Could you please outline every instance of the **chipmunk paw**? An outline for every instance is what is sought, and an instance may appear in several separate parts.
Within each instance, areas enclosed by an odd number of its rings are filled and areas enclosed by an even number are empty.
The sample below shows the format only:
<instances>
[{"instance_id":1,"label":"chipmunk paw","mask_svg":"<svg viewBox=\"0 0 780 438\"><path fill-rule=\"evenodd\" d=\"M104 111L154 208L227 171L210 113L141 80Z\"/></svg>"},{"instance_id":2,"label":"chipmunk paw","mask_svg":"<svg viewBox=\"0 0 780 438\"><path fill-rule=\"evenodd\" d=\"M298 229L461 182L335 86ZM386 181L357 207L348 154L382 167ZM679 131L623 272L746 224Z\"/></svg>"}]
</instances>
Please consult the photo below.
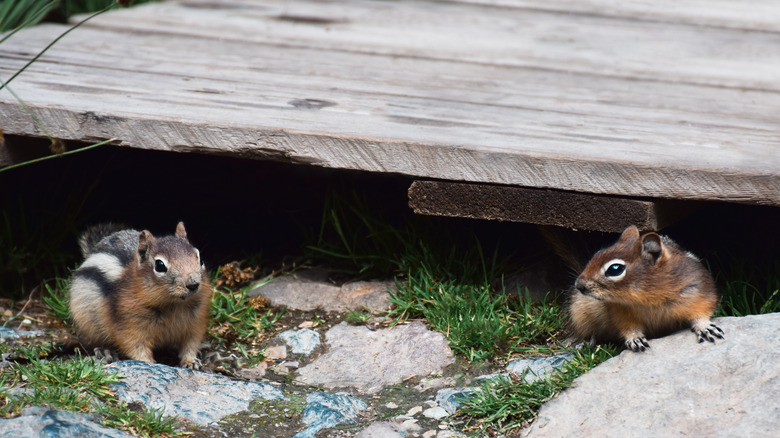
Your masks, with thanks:
<instances>
[{"instance_id":1,"label":"chipmunk paw","mask_svg":"<svg viewBox=\"0 0 780 438\"><path fill-rule=\"evenodd\" d=\"M108 364L120 361L120 358L118 353L110 349L94 348L93 352L96 359L102 360L104 364Z\"/></svg>"},{"instance_id":2,"label":"chipmunk paw","mask_svg":"<svg viewBox=\"0 0 780 438\"><path fill-rule=\"evenodd\" d=\"M183 368L194 370L198 371L203 369L203 365L199 358L195 358L194 359L184 360L181 361L180 366Z\"/></svg>"},{"instance_id":3,"label":"chipmunk paw","mask_svg":"<svg viewBox=\"0 0 780 438\"><path fill-rule=\"evenodd\" d=\"M698 342L701 343L706 340L714 343L716 338L725 339L723 330L714 324L708 321L706 324L698 324L693 326L691 330L697 335Z\"/></svg>"},{"instance_id":4,"label":"chipmunk paw","mask_svg":"<svg viewBox=\"0 0 780 438\"><path fill-rule=\"evenodd\" d=\"M635 352L640 352L644 351L650 347L645 337L641 336L625 340L625 346L629 349Z\"/></svg>"}]
</instances>

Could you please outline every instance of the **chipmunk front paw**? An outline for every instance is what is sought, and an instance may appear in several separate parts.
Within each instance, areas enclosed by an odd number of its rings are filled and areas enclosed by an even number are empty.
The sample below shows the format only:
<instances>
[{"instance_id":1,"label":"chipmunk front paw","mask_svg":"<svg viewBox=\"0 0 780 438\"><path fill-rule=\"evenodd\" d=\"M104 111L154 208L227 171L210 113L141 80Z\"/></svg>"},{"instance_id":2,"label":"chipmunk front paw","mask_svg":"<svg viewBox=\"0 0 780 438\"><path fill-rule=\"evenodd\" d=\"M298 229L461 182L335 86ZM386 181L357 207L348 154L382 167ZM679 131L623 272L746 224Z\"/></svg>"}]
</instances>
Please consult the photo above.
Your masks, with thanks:
<instances>
[{"instance_id":1,"label":"chipmunk front paw","mask_svg":"<svg viewBox=\"0 0 780 438\"><path fill-rule=\"evenodd\" d=\"M637 352L644 351L650 347L645 337L640 335L639 337L630 338L625 341L625 346L632 351Z\"/></svg>"},{"instance_id":2,"label":"chipmunk front paw","mask_svg":"<svg viewBox=\"0 0 780 438\"><path fill-rule=\"evenodd\" d=\"M185 359L181 360L180 366L183 368L199 371L203 369L203 365L199 358L195 358L193 359Z\"/></svg>"},{"instance_id":3,"label":"chipmunk front paw","mask_svg":"<svg viewBox=\"0 0 780 438\"><path fill-rule=\"evenodd\" d=\"M715 343L715 338L725 339L724 333L722 329L721 329L712 322L706 321L706 323L694 324L691 330L697 335L698 342L701 343L705 340Z\"/></svg>"},{"instance_id":4,"label":"chipmunk front paw","mask_svg":"<svg viewBox=\"0 0 780 438\"><path fill-rule=\"evenodd\" d=\"M120 361L120 358L118 353L110 349L106 348L94 348L93 352L96 359L102 360L104 364L109 364Z\"/></svg>"}]
</instances>

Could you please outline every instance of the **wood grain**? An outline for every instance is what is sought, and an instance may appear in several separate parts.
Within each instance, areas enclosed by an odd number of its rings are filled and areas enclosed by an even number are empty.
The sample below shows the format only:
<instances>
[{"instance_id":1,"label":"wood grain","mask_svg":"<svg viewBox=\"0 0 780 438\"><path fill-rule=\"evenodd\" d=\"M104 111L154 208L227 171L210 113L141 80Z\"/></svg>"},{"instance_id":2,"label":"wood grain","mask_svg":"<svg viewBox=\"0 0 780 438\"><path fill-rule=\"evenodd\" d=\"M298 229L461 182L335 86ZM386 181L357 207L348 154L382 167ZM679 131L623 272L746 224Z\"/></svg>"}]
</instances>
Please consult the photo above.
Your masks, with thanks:
<instances>
[{"instance_id":1,"label":"wood grain","mask_svg":"<svg viewBox=\"0 0 780 438\"><path fill-rule=\"evenodd\" d=\"M692 212L691 205L680 201L631 199L611 196L593 195L545 189L536 189L495 185L421 180L413 182L408 191L409 205L415 213L425 215L459 217L497 221L509 221L597 231L619 233L633 224L643 231L657 231Z\"/></svg>"},{"instance_id":2,"label":"wood grain","mask_svg":"<svg viewBox=\"0 0 780 438\"><path fill-rule=\"evenodd\" d=\"M126 147L229 155L346 169L407 174L420 177L637 197L709 200L780 205L780 24L780 2L757 1L740 12L728 1L661 2L648 8L633 2L449 1L232 1L186 0L151 4L105 14L68 35L11 85L54 136L68 140L97 141L113 137ZM66 28L50 24L24 30L0 45L0 79L5 79ZM0 92L0 125L6 133L41 137L42 133L19 102L4 90Z\"/></svg>"}]
</instances>

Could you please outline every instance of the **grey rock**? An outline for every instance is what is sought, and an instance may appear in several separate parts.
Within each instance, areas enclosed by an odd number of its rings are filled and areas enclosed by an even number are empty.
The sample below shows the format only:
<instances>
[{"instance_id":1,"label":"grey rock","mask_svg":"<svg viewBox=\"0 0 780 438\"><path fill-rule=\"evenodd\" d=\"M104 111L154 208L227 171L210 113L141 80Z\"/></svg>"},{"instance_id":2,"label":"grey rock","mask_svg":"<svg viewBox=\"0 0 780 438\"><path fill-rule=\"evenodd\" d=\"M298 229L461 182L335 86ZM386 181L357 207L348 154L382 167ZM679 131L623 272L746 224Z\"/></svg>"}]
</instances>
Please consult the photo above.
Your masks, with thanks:
<instances>
[{"instance_id":1,"label":"grey rock","mask_svg":"<svg viewBox=\"0 0 780 438\"><path fill-rule=\"evenodd\" d=\"M435 400L439 406L445 410L450 416L462 405L462 401L474 396L480 389L475 387L457 388L445 388L438 391Z\"/></svg>"},{"instance_id":2,"label":"grey rock","mask_svg":"<svg viewBox=\"0 0 780 438\"><path fill-rule=\"evenodd\" d=\"M284 397L280 390L267 383L234 381L224 376L168 366L160 364L137 361L123 361L109 365L108 369L115 368L124 377L121 382L111 387L120 401L130 402L139 401L149 408L163 410L166 416L182 417L200 425L206 425L218 421L226 415L246 410L251 400L261 398L266 400L283 399Z\"/></svg>"},{"instance_id":3,"label":"grey rock","mask_svg":"<svg viewBox=\"0 0 780 438\"><path fill-rule=\"evenodd\" d=\"M424 376L438 371L455 361L446 339L441 333L431 331L418 321L410 324L372 331L365 327L351 326L343 322L326 332L326 340L329 347L328 351L311 363L299 369L299 380L309 384L319 385L329 388L353 387L369 393L378 392L383 386L397 384L412 376Z\"/></svg>"},{"instance_id":4,"label":"grey rock","mask_svg":"<svg viewBox=\"0 0 780 438\"><path fill-rule=\"evenodd\" d=\"M465 438L468 436L465 434L457 431L445 430L441 430L437 433L436 438Z\"/></svg>"},{"instance_id":5,"label":"grey rock","mask_svg":"<svg viewBox=\"0 0 780 438\"><path fill-rule=\"evenodd\" d=\"M720 318L715 321L725 332L726 340L698 343L694 334L687 330L663 338L650 340L650 350L640 353L625 351L576 379L573 386L543 406L536 421L526 433L531 437L589 436L612 437L668 436L747 437L777 437L780 430L780 327L780 313L757 316Z\"/></svg>"},{"instance_id":6,"label":"grey rock","mask_svg":"<svg viewBox=\"0 0 780 438\"><path fill-rule=\"evenodd\" d=\"M24 408L21 416L9 419L0 419L0 437L5 438L71 438L91 438L95 437L120 438L133 437L130 434L103 426L93 421L93 416L84 414L56 410L40 407Z\"/></svg>"},{"instance_id":7,"label":"grey rock","mask_svg":"<svg viewBox=\"0 0 780 438\"><path fill-rule=\"evenodd\" d=\"M424 410L422 414L427 418L435 419L437 420L448 416L449 414L444 408L440 407L434 407Z\"/></svg>"},{"instance_id":8,"label":"grey rock","mask_svg":"<svg viewBox=\"0 0 780 438\"><path fill-rule=\"evenodd\" d=\"M10 328L2 327L0 325L0 340L5 341L11 339L17 339L27 337L37 337L42 336L45 334L43 331L35 330L18 330Z\"/></svg>"},{"instance_id":9,"label":"grey rock","mask_svg":"<svg viewBox=\"0 0 780 438\"><path fill-rule=\"evenodd\" d=\"M397 426L395 423L387 421L373 423L356 435L356 438L402 438L405 436L397 431Z\"/></svg>"},{"instance_id":10,"label":"grey rock","mask_svg":"<svg viewBox=\"0 0 780 438\"><path fill-rule=\"evenodd\" d=\"M500 378L511 378L511 373L492 373L490 374L482 375L474 377L474 383L482 385L488 381Z\"/></svg>"},{"instance_id":11,"label":"grey rock","mask_svg":"<svg viewBox=\"0 0 780 438\"><path fill-rule=\"evenodd\" d=\"M293 354L295 354L307 356L313 353L315 349L321 345L320 334L313 330L306 328L298 330L288 330L278 335L291 349Z\"/></svg>"},{"instance_id":12,"label":"grey rock","mask_svg":"<svg viewBox=\"0 0 780 438\"><path fill-rule=\"evenodd\" d=\"M356 398L344 395L316 392L306 396L307 405L303 412L302 422L309 427L293 436L296 438L314 438L315 434L321 430L345 424L351 424L355 422L358 417L359 412L367 408L366 403Z\"/></svg>"},{"instance_id":13,"label":"grey rock","mask_svg":"<svg viewBox=\"0 0 780 438\"><path fill-rule=\"evenodd\" d=\"M506 368L508 371L518 377L523 376L523 380L527 383L531 383L541 379L548 378L554 371L559 369L575 357L570 352L551 356L517 360L509 363Z\"/></svg>"},{"instance_id":14,"label":"grey rock","mask_svg":"<svg viewBox=\"0 0 780 438\"><path fill-rule=\"evenodd\" d=\"M292 275L278 278L273 281L250 290L248 296L262 296L268 299L271 305L279 307L286 306L291 309L310 311L319 309L331 312L343 312L350 310L386 311L390 309L389 294L388 289L395 289L395 283L388 281L363 281L345 284L341 287L336 286L327 280L327 276L323 271L315 270L300 271Z\"/></svg>"}]
</instances>

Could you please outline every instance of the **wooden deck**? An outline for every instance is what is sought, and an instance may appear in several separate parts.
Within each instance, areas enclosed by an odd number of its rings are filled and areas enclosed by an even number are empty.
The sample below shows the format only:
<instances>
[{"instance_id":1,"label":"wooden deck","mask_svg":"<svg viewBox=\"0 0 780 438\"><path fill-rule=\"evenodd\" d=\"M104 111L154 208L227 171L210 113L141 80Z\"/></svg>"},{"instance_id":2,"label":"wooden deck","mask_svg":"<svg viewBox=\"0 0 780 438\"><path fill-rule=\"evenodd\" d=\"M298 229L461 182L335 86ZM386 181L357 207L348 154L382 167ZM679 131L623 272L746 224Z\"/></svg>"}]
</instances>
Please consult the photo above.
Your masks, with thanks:
<instances>
[{"instance_id":1,"label":"wooden deck","mask_svg":"<svg viewBox=\"0 0 780 438\"><path fill-rule=\"evenodd\" d=\"M136 148L221 154L345 169L396 173L455 182L484 183L630 197L739 202L780 206L780 1L662 0L656 2L511 0L393 1L184 0L145 5L104 14L70 33L10 85L54 136L68 140L97 141L116 137L116 144ZM0 79L5 80L68 26L48 24L22 31L0 45ZM0 125L6 134L43 136L26 110L7 90L0 91Z\"/></svg>"}]
</instances>

